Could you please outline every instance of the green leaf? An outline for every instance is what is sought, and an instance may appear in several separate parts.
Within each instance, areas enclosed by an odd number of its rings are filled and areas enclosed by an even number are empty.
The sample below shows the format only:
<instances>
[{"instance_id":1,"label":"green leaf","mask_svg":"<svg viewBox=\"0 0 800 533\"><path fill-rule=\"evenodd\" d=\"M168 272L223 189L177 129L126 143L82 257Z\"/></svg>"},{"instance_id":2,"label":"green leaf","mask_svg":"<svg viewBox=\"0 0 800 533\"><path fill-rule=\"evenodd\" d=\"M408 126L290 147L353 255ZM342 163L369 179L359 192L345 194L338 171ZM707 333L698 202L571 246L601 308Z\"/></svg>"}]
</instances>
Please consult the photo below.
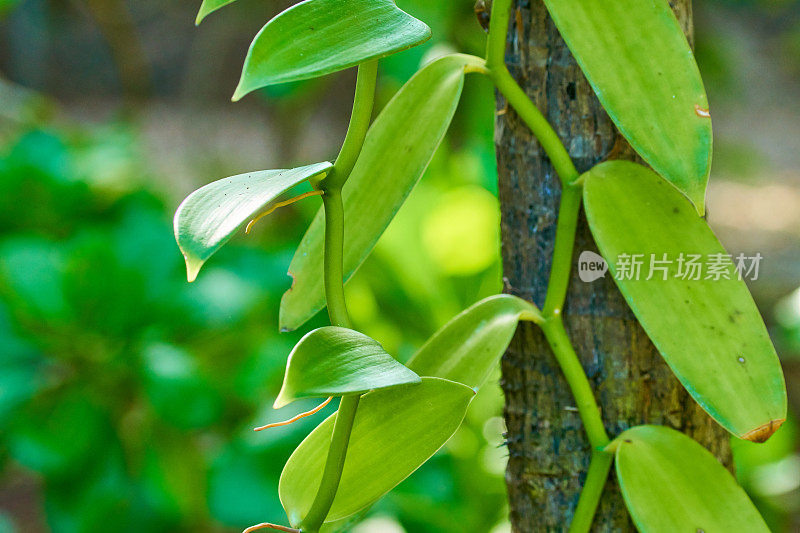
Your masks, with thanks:
<instances>
[{"instance_id":1,"label":"green leaf","mask_svg":"<svg viewBox=\"0 0 800 533\"><path fill-rule=\"evenodd\" d=\"M330 163L324 162L288 170L267 170L238 175L213 182L192 193L179 205L174 218L174 232L179 247L186 261L187 275L190 282L194 280L205 261L232 237L246 221L255 217L267 205L289 189L310 178L329 171L333 167Z\"/></svg>"},{"instance_id":2,"label":"green leaf","mask_svg":"<svg viewBox=\"0 0 800 533\"><path fill-rule=\"evenodd\" d=\"M203 0L203 2L196 18L196 25L198 25L202 22L204 18L213 12L237 0Z\"/></svg>"},{"instance_id":3,"label":"green leaf","mask_svg":"<svg viewBox=\"0 0 800 533\"><path fill-rule=\"evenodd\" d=\"M368 132L363 149L349 179L344 186L343 195L346 228L352 228L345 234L344 255L345 278L349 278L370 252L423 173L447 130L458 103L463 85L465 67L475 60L469 56L453 55L444 57L427 65L406 83L382 111ZM320 210L305 235L289 267L294 284L283 296L280 315L281 329L285 331L298 328L325 306L323 280L318 274L323 268L324 213Z\"/></svg>"},{"instance_id":4,"label":"green leaf","mask_svg":"<svg viewBox=\"0 0 800 533\"><path fill-rule=\"evenodd\" d=\"M648 164L690 198L700 214L704 214L705 192L711 163L712 143L712 130L706 94L693 54L680 26L666 0L614 0L544 0L558 28L601 102L620 131Z\"/></svg>"},{"instance_id":5,"label":"green leaf","mask_svg":"<svg viewBox=\"0 0 800 533\"><path fill-rule=\"evenodd\" d=\"M755 441L765 441L786 418L786 394L782 370L762 319L744 282L738 278L732 262L719 263L726 252L706 223L679 192L646 167L629 162L611 161L599 165L585 174L584 197L588 221L595 239L622 293L641 324L678 378L699 404L719 423L738 437ZM652 279L647 280L652 260L668 260L666 274L654 269ZM632 264L634 254L641 254L641 274L637 280L625 263ZM703 267L698 279L687 266L691 254L701 256L695 260ZM715 262L730 279L715 279Z\"/></svg>"},{"instance_id":6,"label":"green leaf","mask_svg":"<svg viewBox=\"0 0 800 533\"><path fill-rule=\"evenodd\" d=\"M644 533L711 532L769 532L768 528L745 492L736 482L734 478L711 453L686 435L667 427L645 425L632 428L621 434L608 448L615 449L616 470L623 496L637 529Z\"/></svg>"},{"instance_id":7,"label":"green leaf","mask_svg":"<svg viewBox=\"0 0 800 533\"><path fill-rule=\"evenodd\" d=\"M521 316L526 315L538 321L541 317L535 306L515 296L501 294L489 297L475 304L455 317L432 336L409 361L406 365L420 375L438 377L462 383L475 389L479 388L491 372L511 341Z\"/></svg>"},{"instance_id":8,"label":"green leaf","mask_svg":"<svg viewBox=\"0 0 800 533\"><path fill-rule=\"evenodd\" d=\"M428 26L398 8L393 0L306 0L284 11L266 24L252 42L246 58L240 82L233 97L234 102L252 91L269 85L318 77L352 67L369 60L380 58L412 47L430 39L431 31Z\"/></svg>"},{"instance_id":9,"label":"green leaf","mask_svg":"<svg viewBox=\"0 0 800 533\"><path fill-rule=\"evenodd\" d=\"M436 378L422 378L422 384L401 386L368 393L361 399L356 416L339 488L326 522L331 522L347 517L372 504L406 478L424 463L449 439L459 426L475 391L464 385ZM320 482L335 419L333 414L321 424L302 442L289 459L282 473L279 486L279 495L292 525L297 527L310 508Z\"/></svg>"},{"instance_id":10,"label":"green leaf","mask_svg":"<svg viewBox=\"0 0 800 533\"><path fill-rule=\"evenodd\" d=\"M300 398L338 396L385 388L403 384L420 383L419 376L395 360L378 342L363 334L347 328L328 326L311 331L300 340L289 356L282 388L273 407L278 409Z\"/></svg>"}]
</instances>

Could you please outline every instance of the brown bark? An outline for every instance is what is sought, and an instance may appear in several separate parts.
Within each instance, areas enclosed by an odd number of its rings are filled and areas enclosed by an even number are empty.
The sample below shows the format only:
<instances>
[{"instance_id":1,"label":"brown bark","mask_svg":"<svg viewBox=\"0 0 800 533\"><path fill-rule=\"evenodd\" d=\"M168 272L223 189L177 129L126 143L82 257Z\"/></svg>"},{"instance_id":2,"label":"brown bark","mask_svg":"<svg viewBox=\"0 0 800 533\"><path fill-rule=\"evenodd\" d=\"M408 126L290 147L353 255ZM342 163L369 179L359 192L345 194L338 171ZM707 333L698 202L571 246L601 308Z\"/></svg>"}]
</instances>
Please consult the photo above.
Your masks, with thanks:
<instances>
[{"instance_id":1,"label":"brown bark","mask_svg":"<svg viewBox=\"0 0 800 533\"><path fill-rule=\"evenodd\" d=\"M540 331L534 325L522 324L503 360L503 388L506 396L509 460L507 474L513 531L565 531L573 515L590 457L590 449L570 391ZM596 393L607 429L612 436L635 424L663 424L682 430L710 449L726 464L731 464L728 436L695 404L667 367L635 319L610 278L588 283L580 282L574 267L564 314L567 329ZM633 154L603 110L539 0L515 0L506 60L511 72L555 128L581 172L607 158L633 158ZM542 306L550 269L560 193L559 179L531 132L510 108L504 114L505 102L499 95L496 140L502 220L503 265L507 291ZM594 531L634 531L612 474L594 524ZM581 250L597 250L582 214L578 230L574 261ZM688 35L691 31L691 0L677 0L671 3Z\"/></svg>"}]
</instances>

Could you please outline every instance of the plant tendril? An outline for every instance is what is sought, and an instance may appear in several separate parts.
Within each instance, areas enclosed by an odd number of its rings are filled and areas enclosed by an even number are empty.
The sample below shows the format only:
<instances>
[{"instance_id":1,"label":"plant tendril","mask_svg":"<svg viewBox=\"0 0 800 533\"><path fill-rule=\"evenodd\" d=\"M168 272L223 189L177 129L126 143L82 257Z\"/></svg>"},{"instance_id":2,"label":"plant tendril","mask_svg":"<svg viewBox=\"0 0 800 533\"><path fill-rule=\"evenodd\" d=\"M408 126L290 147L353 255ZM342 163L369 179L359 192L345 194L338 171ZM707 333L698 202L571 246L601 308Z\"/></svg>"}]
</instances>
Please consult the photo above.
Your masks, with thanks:
<instances>
[{"instance_id":1,"label":"plant tendril","mask_svg":"<svg viewBox=\"0 0 800 533\"><path fill-rule=\"evenodd\" d=\"M292 533L301 533L301 530L293 528L270 523L261 523L249 527L244 530L243 533L251 533L258 530L263 529L272 529L285 532Z\"/></svg>"},{"instance_id":2,"label":"plant tendril","mask_svg":"<svg viewBox=\"0 0 800 533\"><path fill-rule=\"evenodd\" d=\"M258 427L254 428L254 431L260 431L276 427L279 427L289 425L301 419L315 414L321 410L330 403L333 397L328 397L326 400L316 407L314 409L301 413L290 419L285 421L273 423Z\"/></svg>"},{"instance_id":3,"label":"plant tendril","mask_svg":"<svg viewBox=\"0 0 800 533\"><path fill-rule=\"evenodd\" d=\"M277 209L294 203L311 196L319 196L323 194L323 192L318 190L314 190L302 194L284 201L276 203L267 210L257 216L246 225L245 234L249 234L254 224L261 219L275 211Z\"/></svg>"}]
</instances>

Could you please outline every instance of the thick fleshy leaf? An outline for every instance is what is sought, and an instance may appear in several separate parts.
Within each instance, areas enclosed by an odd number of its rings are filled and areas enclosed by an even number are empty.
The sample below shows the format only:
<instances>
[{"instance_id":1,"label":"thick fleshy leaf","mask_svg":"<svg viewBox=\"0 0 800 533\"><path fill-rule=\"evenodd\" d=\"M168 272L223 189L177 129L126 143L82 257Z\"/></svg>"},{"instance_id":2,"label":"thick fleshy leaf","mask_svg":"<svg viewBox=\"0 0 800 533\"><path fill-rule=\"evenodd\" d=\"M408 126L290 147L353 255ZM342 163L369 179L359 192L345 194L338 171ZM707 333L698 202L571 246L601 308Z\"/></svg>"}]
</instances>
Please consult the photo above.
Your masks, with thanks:
<instances>
[{"instance_id":1,"label":"thick fleshy leaf","mask_svg":"<svg viewBox=\"0 0 800 533\"><path fill-rule=\"evenodd\" d=\"M476 60L470 56L452 55L436 60L419 71L384 108L368 132L363 149L352 173L343 190L345 218L344 268L346 279L357 269L372 249L423 173L448 128L458 103L463 85L465 67ZM323 279L319 274L323 267L324 213L320 210L304 237L289 267L294 284L281 301L280 322L282 330L294 330L324 307Z\"/></svg>"},{"instance_id":2,"label":"thick fleshy leaf","mask_svg":"<svg viewBox=\"0 0 800 533\"><path fill-rule=\"evenodd\" d=\"M678 378L701 406L719 423L738 437L756 441L766 440L785 419L787 400L782 370L762 319L745 284L736 273L736 267L703 218L699 217L685 197L646 167L629 162L613 161L601 164L585 174L584 195L587 216L592 233L622 293L641 324ZM635 263L641 263L639 276L635 272Z\"/></svg>"},{"instance_id":3,"label":"thick fleshy leaf","mask_svg":"<svg viewBox=\"0 0 800 533\"><path fill-rule=\"evenodd\" d=\"M406 478L424 463L449 439L459 426L475 391L465 385L436 378L422 378L422 384L407 385L371 392L362 397L356 416L340 484L331 509L326 521L335 521L351 515L372 504ZM285 465L279 484L279 495L291 523L297 527L310 508L320 482L335 419L334 414L317 427L298 447Z\"/></svg>"},{"instance_id":4,"label":"thick fleshy leaf","mask_svg":"<svg viewBox=\"0 0 800 533\"><path fill-rule=\"evenodd\" d=\"M667 1L617 0L544 0L559 30L605 108L621 132L644 160L691 199L700 214L704 212L705 193L710 167L712 147L712 133L706 93L691 49Z\"/></svg>"},{"instance_id":5,"label":"thick fleshy leaf","mask_svg":"<svg viewBox=\"0 0 800 533\"><path fill-rule=\"evenodd\" d=\"M361 333L347 328L328 326L311 331L302 338L289 355L283 385L274 405L278 409L297 399L308 397L325 397L364 392L403 384L420 383L420 377L398 362L375 340Z\"/></svg>"},{"instance_id":6,"label":"thick fleshy leaf","mask_svg":"<svg viewBox=\"0 0 800 533\"><path fill-rule=\"evenodd\" d=\"M185 257L189 281L193 281L205 261L223 245L249 220L256 216L267 205L289 189L310 178L327 172L333 167L330 163L325 162L293 169L259 171L230 177L210 183L189 195L179 206L174 217L174 232L179 248Z\"/></svg>"},{"instance_id":7,"label":"thick fleshy leaf","mask_svg":"<svg viewBox=\"0 0 800 533\"><path fill-rule=\"evenodd\" d=\"M432 336L408 362L408 367L420 375L438 377L462 383L475 389L479 388L494 368L511 341L521 316L525 315L537 321L542 317L535 306L515 296L503 294L489 297L475 304L455 317Z\"/></svg>"},{"instance_id":8,"label":"thick fleshy leaf","mask_svg":"<svg viewBox=\"0 0 800 533\"><path fill-rule=\"evenodd\" d=\"M642 533L708 532L727 532L768 533L769 530L753 504L728 470L723 467L711 453L689 437L675 430L660 426L638 426L625 431L608 447L615 450L616 470L623 496L637 529Z\"/></svg>"},{"instance_id":9,"label":"thick fleshy leaf","mask_svg":"<svg viewBox=\"0 0 800 533\"><path fill-rule=\"evenodd\" d=\"M284 11L265 25L252 42L246 58L240 82L233 97L234 101L256 89L274 84L302 80L325 75L410 48L429 39L432 32L427 25L399 9L393 0L306 0Z\"/></svg>"},{"instance_id":10,"label":"thick fleshy leaf","mask_svg":"<svg viewBox=\"0 0 800 533\"><path fill-rule=\"evenodd\" d=\"M203 1L196 18L196 24L199 25L203 20L207 16L213 12L237 0L203 0Z\"/></svg>"}]
</instances>

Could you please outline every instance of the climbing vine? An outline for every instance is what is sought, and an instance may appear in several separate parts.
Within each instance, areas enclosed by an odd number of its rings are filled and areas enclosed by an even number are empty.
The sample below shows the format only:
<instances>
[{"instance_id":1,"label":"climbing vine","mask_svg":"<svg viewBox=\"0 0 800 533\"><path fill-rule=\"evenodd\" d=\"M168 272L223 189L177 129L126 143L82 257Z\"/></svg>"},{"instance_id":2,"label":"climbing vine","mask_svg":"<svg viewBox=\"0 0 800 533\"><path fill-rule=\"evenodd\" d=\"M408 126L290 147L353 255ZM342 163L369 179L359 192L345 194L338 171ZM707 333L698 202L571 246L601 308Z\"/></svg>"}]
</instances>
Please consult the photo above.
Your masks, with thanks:
<instances>
[{"instance_id":1,"label":"climbing vine","mask_svg":"<svg viewBox=\"0 0 800 533\"><path fill-rule=\"evenodd\" d=\"M357 516L427 461L458 430L472 399L508 345L520 320L540 326L567 380L594 452L569 531L588 532L612 464L633 520L641 531L768 531L762 519L742 489L710 453L688 437L667 427L643 425L609 437L592 389L564 327L562 311L568 289L579 210L583 207L596 243L627 302L663 357L692 396L718 423L738 438L762 442L778 429L786 414L786 394L780 365L761 318L739 272L703 218L711 155L711 121L704 88L692 52L666 0L543 0L552 17L611 119L650 167L623 161L606 161L580 175L558 135L506 69L505 54L512 0L494 0L489 15L486 57L451 53L422 66L371 122L379 59L425 42L432 34L426 24L399 9L392 0L306 0L277 15L264 26L250 46L234 101L261 87L316 77L357 66L358 74L350 125L336 160L291 169L259 171L218 180L192 193L177 209L174 231L192 282L207 259L238 232L280 206L320 195L323 205L306 233L289 267L294 283L281 300L280 329L296 330L326 305L331 325L307 333L289 353L283 385L274 407L278 409L300 398L338 398L339 409L309 434L286 462L278 489L290 526L265 523L250 527L316 533L325 525L336 527ZM434 334L404 366L374 340L352 328L343 286L374 246L423 173L450 124L467 74L487 76L539 141L559 176L562 187L552 270L543 309L511 295L496 295L472 305ZM647 279L625 274L616 257L663 257L687 254L720 257L719 276L691 279L668 266ZM207 15L234 0L204 0L197 23ZM312 190L283 201L282 196L305 182Z\"/></svg>"}]
</instances>

